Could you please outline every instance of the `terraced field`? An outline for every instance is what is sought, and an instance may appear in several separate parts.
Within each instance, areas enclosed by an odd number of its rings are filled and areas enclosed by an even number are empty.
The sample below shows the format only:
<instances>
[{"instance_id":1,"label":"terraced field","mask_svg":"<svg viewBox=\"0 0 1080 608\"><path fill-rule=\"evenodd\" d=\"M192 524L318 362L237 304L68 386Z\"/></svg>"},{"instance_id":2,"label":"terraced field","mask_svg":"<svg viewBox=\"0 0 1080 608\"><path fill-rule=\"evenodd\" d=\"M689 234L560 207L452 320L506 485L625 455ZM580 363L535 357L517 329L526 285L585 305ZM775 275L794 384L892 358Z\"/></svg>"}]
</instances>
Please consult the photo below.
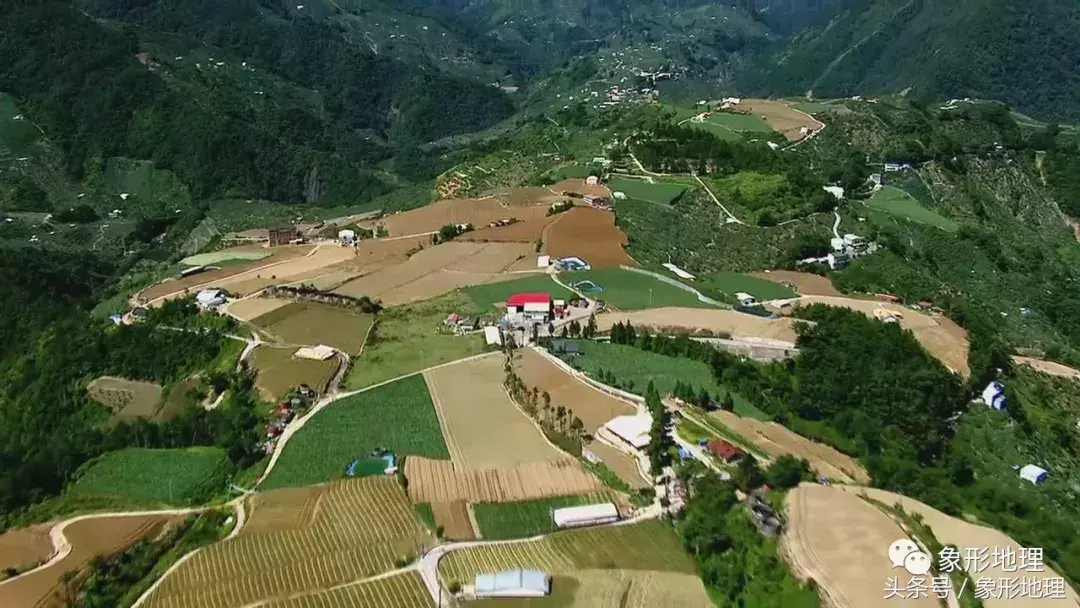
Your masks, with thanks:
<instances>
[{"instance_id":1,"label":"terraced field","mask_svg":"<svg viewBox=\"0 0 1080 608\"><path fill-rule=\"evenodd\" d=\"M386 607L403 608L426 608L435 606L426 589L418 572L414 571L368 582L363 582L336 588L332 590L318 592L263 604L267 608L382 608Z\"/></svg>"}]
</instances>

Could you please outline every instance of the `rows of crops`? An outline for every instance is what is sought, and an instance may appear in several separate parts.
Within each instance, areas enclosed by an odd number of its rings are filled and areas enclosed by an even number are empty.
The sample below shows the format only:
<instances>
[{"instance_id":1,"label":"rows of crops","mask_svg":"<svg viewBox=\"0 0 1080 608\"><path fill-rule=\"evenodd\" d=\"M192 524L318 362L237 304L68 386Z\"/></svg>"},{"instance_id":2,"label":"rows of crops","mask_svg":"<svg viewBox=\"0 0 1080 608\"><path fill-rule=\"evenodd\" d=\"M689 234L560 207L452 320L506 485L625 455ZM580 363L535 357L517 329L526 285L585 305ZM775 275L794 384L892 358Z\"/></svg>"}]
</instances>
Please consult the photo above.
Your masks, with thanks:
<instances>
[{"instance_id":1,"label":"rows of crops","mask_svg":"<svg viewBox=\"0 0 1080 608\"><path fill-rule=\"evenodd\" d=\"M423 545L433 541L414 516L406 495L394 480L386 478L364 478L329 485L312 507L310 496L290 490L284 491L300 503L296 512L303 519L280 518L282 508L256 508L252 515L252 527L235 538L210 546L185 563L167 578L146 604L150 608L199 606L203 608L225 608L342 584L391 570L400 558L418 554ZM281 523L278 531L258 520L268 516Z\"/></svg>"},{"instance_id":2,"label":"rows of crops","mask_svg":"<svg viewBox=\"0 0 1080 608\"><path fill-rule=\"evenodd\" d=\"M92 463L70 488L71 493L83 496L111 496L128 498L142 502L173 504L193 504L209 499L215 491L223 488L228 477L230 465L225 451L219 448L201 447L185 449L153 449L131 448L107 453Z\"/></svg>"},{"instance_id":3,"label":"rows of crops","mask_svg":"<svg viewBox=\"0 0 1080 608\"><path fill-rule=\"evenodd\" d=\"M613 499L606 493L594 493L582 496L569 496L499 503L478 503L473 505L474 512L482 537L487 540L493 540L529 537L556 531L551 511L559 508L608 502Z\"/></svg>"},{"instance_id":4,"label":"rows of crops","mask_svg":"<svg viewBox=\"0 0 1080 608\"><path fill-rule=\"evenodd\" d=\"M403 608L426 608L434 606L418 572L414 571L374 581L366 582L265 604L265 608L382 608L386 607Z\"/></svg>"}]
</instances>

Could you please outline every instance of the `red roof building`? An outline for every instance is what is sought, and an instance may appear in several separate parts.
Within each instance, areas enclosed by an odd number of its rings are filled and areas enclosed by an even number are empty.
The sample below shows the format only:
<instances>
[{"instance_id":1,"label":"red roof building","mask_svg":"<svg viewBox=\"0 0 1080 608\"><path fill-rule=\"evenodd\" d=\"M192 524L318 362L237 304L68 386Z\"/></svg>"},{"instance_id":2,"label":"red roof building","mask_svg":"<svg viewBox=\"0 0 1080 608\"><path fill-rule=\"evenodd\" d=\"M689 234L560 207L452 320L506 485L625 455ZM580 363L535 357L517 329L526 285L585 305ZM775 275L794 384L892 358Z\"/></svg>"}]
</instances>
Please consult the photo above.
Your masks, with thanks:
<instances>
[{"instance_id":1,"label":"red roof building","mask_svg":"<svg viewBox=\"0 0 1080 608\"><path fill-rule=\"evenodd\" d=\"M528 304L536 304L551 305L551 296L546 293L519 293L511 296L506 303L508 307L523 307Z\"/></svg>"},{"instance_id":2,"label":"red roof building","mask_svg":"<svg viewBox=\"0 0 1080 608\"><path fill-rule=\"evenodd\" d=\"M743 451L729 442L722 440L712 440L707 443L706 448L716 456L726 462L731 462L740 458L743 456Z\"/></svg>"},{"instance_id":3,"label":"red roof building","mask_svg":"<svg viewBox=\"0 0 1080 608\"><path fill-rule=\"evenodd\" d=\"M539 322L545 322L551 318L553 304L551 296L546 293L521 293L513 295L506 301L507 315L522 315L530 321Z\"/></svg>"}]
</instances>

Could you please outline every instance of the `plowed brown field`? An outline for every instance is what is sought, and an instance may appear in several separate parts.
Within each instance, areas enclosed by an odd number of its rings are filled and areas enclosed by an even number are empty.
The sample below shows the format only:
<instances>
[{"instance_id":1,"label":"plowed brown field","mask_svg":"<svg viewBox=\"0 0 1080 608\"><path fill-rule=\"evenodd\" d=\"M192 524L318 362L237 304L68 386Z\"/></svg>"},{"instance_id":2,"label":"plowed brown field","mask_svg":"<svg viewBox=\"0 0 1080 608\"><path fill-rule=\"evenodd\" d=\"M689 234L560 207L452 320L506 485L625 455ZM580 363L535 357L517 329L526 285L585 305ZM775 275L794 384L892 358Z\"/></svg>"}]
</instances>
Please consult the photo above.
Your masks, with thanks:
<instances>
[{"instance_id":1,"label":"plowed brown field","mask_svg":"<svg viewBox=\"0 0 1080 608\"><path fill-rule=\"evenodd\" d=\"M677 331L687 331L692 333L701 330L728 333L734 338L745 339L753 338L779 341L793 344L796 340L795 321L788 318L769 319L725 309L667 307L650 309L626 313L605 313L597 316L597 326L600 331L607 331L618 322L630 322L636 327L650 327L654 332Z\"/></svg>"},{"instance_id":2,"label":"plowed brown field","mask_svg":"<svg viewBox=\"0 0 1080 608\"><path fill-rule=\"evenodd\" d=\"M760 99L742 99L738 105L738 109L747 111L762 118L777 131L781 133L790 141L798 141L804 137L801 131L801 127L805 127L811 132L816 132L825 126L813 117L794 108L786 102Z\"/></svg>"},{"instance_id":3,"label":"plowed brown field","mask_svg":"<svg viewBox=\"0 0 1080 608\"><path fill-rule=\"evenodd\" d=\"M552 406L556 407L561 405L570 408L584 424L586 429L591 433L615 416L635 413L634 407L586 385L537 353L529 349L520 349L515 353L514 369L527 388L536 387L541 394L546 391L550 394Z\"/></svg>"},{"instance_id":4,"label":"plowed brown field","mask_svg":"<svg viewBox=\"0 0 1080 608\"><path fill-rule=\"evenodd\" d=\"M786 283L794 286L795 290L802 295L842 296L843 294L836 289L828 278L819 275L785 270L775 270L768 272L755 272L750 275L781 284Z\"/></svg>"},{"instance_id":5,"label":"plowed brown field","mask_svg":"<svg viewBox=\"0 0 1080 608\"><path fill-rule=\"evenodd\" d=\"M255 296L232 302L226 307L226 311L232 316L244 321L250 321L260 316L282 307L290 303L290 300L277 298Z\"/></svg>"},{"instance_id":6,"label":"plowed brown field","mask_svg":"<svg viewBox=\"0 0 1080 608\"><path fill-rule=\"evenodd\" d=\"M434 460L412 456L405 460L405 473L409 481L408 492L414 502L447 502L461 500L471 502L501 502L590 493L603 490L605 486L594 476L585 470L575 460L563 459L547 462L538 462L500 469L469 470L447 461Z\"/></svg>"},{"instance_id":7,"label":"plowed brown field","mask_svg":"<svg viewBox=\"0 0 1080 608\"><path fill-rule=\"evenodd\" d=\"M546 228L557 219L558 215L517 222L508 226L494 227L480 227L457 238L457 240L493 242L509 242L532 243L541 238Z\"/></svg>"},{"instance_id":8,"label":"plowed brown field","mask_svg":"<svg viewBox=\"0 0 1080 608\"><path fill-rule=\"evenodd\" d=\"M9 530L0 536L0 569L13 568L20 570L34 566L48 559L52 554L53 550L49 534L49 525L36 525L24 528Z\"/></svg>"},{"instance_id":9,"label":"plowed brown field","mask_svg":"<svg viewBox=\"0 0 1080 608\"><path fill-rule=\"evenodd\" d=\"M264 259L208 271L183 278L167 279L140 292L138 296L140 301L147 302L168 296L182 296L186 290L193 293L199 289L210 286L234 276L245 274L276 264L303 256L310 252L314 247L305 245L303 246L286 246L265 249L272 254ZM250 250L250 246L237 249Z\"/></svg>"},{"instance_id":10,"label":"plowed brown field","mask_svg":"<svg viewBox=\"0 0 1080 608\"><path fill-rule=\"evenodd\" d=\"M442 227L449 224L470 223L477 229L487 227L490 222L511 217L524 221L546 217L549 203L541 201L539 196L527 196L514 194L501 197L513 201L509 204L495 196L479 199L454 199L442 200L416 209L361 223L366 227L380 225L386 228L392 237L436 232Z\"/></svg>"},{"instance_id":11,"label":"plowed brown field","mask_svg":"<svg viewBox=\"0 0 1080 608\"><path fill-rule=\"evenodd\" d=\"M63 532L71 546L70 554L46 568L26 574L0 585L0 606L31 608L67 605L59 596L65 587L61 579L66 571L80 571L91 558L97 555L110 555L122 550L139 538L156 536L172 518L165 516L119 516L88 519L72 523Z\"/></svg>"},{"instance_id":12,"label":"plowed brown field","mask_svg":"<svg viewBox=\"0 0 1080 608\"><path fill-rule=\"evenodd\" d=\"M787 524L780 544L782 553L800 579L815 580L824 605L837 608L859 608L884 605L884 587L889 577L899 577L902 585L906 585L908 577L892 567L888 557L888 548L893 541L907 537L902 528L874 506L836 486L802 484L789 492L786 501ZM903 600L904 607L932 608L940 606L931 593L929 598Z\"/></svg>"},{"instance_id":13,"label":"plowed brown field","mask_svg":"<svg viewBox=\"0 0 1080 608\"><path fill-rule=\"evenodd\" d=\"M1080 371L1062 364L1051 361L1017 355L1012 357L1013 361L1018 364L1027 366L1040 372L1056 376L1080 380Z\"/></svg>"},{"instance_id":14,"label":"plowed brown field","mask_svg":"<svg viewBox=\"0 0 1080 608\"><path fill-rule=\"evenodd\" d=\"M586 207L576 207L559 215L558 219L549 227L544 248L544 253L557 257L577 256L583 258L594 268L617 267L621 265L637 266L624 249L628 242L627 236L616 226L614 213Z\"/></svg>"},{"instance_id":15,"label":"plowed brown field","mask_svg":"<svg viewBox=\"0 0 1080 608\"><path fill-rule=\"evenodd\" d=\"M454 540L474 540L476 536L468 511L467 503L462 500L449 502L438 502L431 505L436 524L443 528L443 537Z\"/></svg>"},{"instance_id":16,"label":"plowed brown field","mask_svg":"<svg viewBox=\"0 0 1080 608\"><path fill-rule=\"evenodd\" d=\"M556 193L571 192L586 195L601 196L611 199L612 193L608 187L603 185L589 186L584 179L568 178L547 187L549 191Z\"/></svg>"},{"instance_id":17,"label":"plowed brown field","mask_svg":"<svg viewBox=\"0 0 1080 608\"><path fill-rule=\"evenodd\" d=\"M641 476L638 470L636 460L630 455L600 441L594 441L585 447L599 458L618 477L634 489L643 489L649 487L649 482Z\"/></svg>"},{"instance_id":18,"label":"plowed brown field","mask_svg":"<svg viewBox=\"0 0 1080 608\"><path fill-rule=\"evenodd\" d=\"M443 432L453 462L460 466L473 469L488 469L514 466L531 462L542 462L569 457L551 445L509 398L502 386L504 357L495 355L437 369L423 374L438 411Z\"/></svg>"}]
</instances>

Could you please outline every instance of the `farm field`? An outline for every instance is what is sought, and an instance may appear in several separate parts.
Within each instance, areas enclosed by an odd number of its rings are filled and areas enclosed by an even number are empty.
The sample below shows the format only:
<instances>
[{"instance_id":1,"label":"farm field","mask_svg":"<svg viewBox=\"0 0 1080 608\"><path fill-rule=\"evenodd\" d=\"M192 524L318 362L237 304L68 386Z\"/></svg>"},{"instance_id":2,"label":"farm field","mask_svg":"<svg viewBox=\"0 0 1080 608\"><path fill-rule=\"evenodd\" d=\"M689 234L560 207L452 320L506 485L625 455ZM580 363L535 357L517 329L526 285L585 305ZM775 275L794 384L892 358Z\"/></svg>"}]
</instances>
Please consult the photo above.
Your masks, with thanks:
<instances>
[{"instance_id":1,"label":"farm field","mask_svg":"<svg viewBox=\"0 0 1080 608\"><path fill-rule=\"evenodd\" d=\"M355 259L356 254L354 250L333 244L319 246L309 255L288 261L279 265L240 275L216 282L213 286L222 288L240 296L252 294L268 286L303 283L321 276L339 264L347 263Z\"/></svg>"},{"instance_id":2,"label":"farm field","mask_svg":"<svg viewBox=\"0 0 1080 608\"><path fill-rule=\"evenodd\" d=\"M606 183L611 190L623 192L629 198L662 205L669 205L685 191L688 187L682 184L659 181L652 183L644 179L636 179L624 177L613 177Z\"/></svg>"},{"instance_id":3,"label":"farm field","mask_svg":"<svg viewBox=\"0 0 1080 608\"><path fill-rule=\"evenodd\" d=\"M443 528L443 537L454 540L472 540L477 537L470 519L467 502L463 500L453 501L432 503L431 507L436 525Z\"/></svg>"},{"instance_id":4,"label":"farm field","mask_svg":"<svg viewBox=\"0 0 1080 608\"><path fill-rule=\"evenodd\" d=\"M251 364L256 373L255 385L264 401L273 401L301 384L307 384L321 395L325 393L330 382L339 369L340 363L337 357L321 361L293 357L296 348L279 348L263 345L256 348L251 354Z\"/></svg>"},{"instance_id":5,"label":"farm field","mask_svg":"<svg viewBox=\"0 0 1080 608\"><path fill-rule=\"evenodd\" d=\"M566 289L557 283L547 274L536 275L500 282L469 287L463 290L472 300L479 309L489 310L493 307L503 309L507 299L513 294L531 292L546 292L554 299L568 299L576 297L574 293Z\"/></svg>"},{"instance_id":6,"label":"farm field","mask_svg":"<svg viewBox=\"0 0 1080 608\"><path fill-rule=\"evenodd\" d=\"M559 215L557 221L553 222L547 232L543 252L556 258L575 256L581 257L594 268L616 268L622 265L637 265L625 250L628 240L626 234L616 226L614 213L591 208L576 207Z\"/></svg>"},{"instance_id":7,"label":"farm field","mask_svg":"<svg viewBox=\"0 0 1080 608\"><path fill-rule=\"evenodd\" d=\"M1014 355L1012 359L1014 363L1027 366L1037 371L1055 376L1080 380L1080 371L1073 368L1056 362L1029 357Z\"/></svg>"},{"instance_id":8,"label":"farm field","mask_svg":"<svg viewBox=\"0 0 1080 608\"><path fill-rule=\"evenodd\" d=\"M0 586L0 606L29 607L41 605L65 605L56 594L62 591L64 572L79 571L96 555L111 555L124 549L140 538L153 538L174 518L167 516L114 516L82 520L68 525L63 531L72 549L65 557L42 569L30 572Z\"/></svg>"},{"instance_id":9,"label":"farm field","mask_svg":"<svg viewBox=\"0 0 1080 608\"><path fill-rule=\"evenodd\" d=\"M530 219L525 221L519 221L509 225L496 227L484 226L479 226L474 230L459 236L454 239L460 241L491 242L534 243L543 236L544 230L557 219L559 215L554 215L541 218Z\"/></svg>"},{"instance_id":10,"label":"farm field","mask_svg":"<svg viewBox=\"0 0 1080 608\"><path fill-rule=\"evenodd\" d=\"M485 600L482 608L654 608L660 606L677 606L681 608L711 608L715 606L710 599L701 580L696 575L674 572L611 570L583 570L553 577L551 595L543 598Z\"/></svg>"},{"instance_id":11,"label":"farm field","mask_svg":"<svg viewBox=\"0 0 1080 608\"><path fill-rule=\"evenodd\" d=\"M825 125L807 114L796 109L788 102L759 99L742 99L738 106L740 110L744 110L762 118L769 126L783 134L788 141L798 141L804 137L801 131L802 127L806 127L811 133L818 131Z\"/></svg>"},{"instance_id":12,"label":"farm field","mask_svg":"<svg viewBox=\"0 0 1080 608\"><path fill-rule=\"evenodd\" d=\"M291 301L286 299L258 296L232 301L223 309L229 314L237 318L242 321L249 321L283 307L291 303Z\"/></svg>"},{"instance_id":13,"label":"farm field","mask_svg":"<svg viewBox=\"0 0 1080 608\"><path fill-rule=\"evenodd\" d=\"M775 270L768 272L756 272L749 275L773 282L792 285L799 294L806 295L833 296L839 297L843 295L833 285L830 279L819 275L785 270Z\"/></svg>"},{"instance_id":14,"label":"farm field","mask_svg":"<svg viewBox=\"0 0 1080 608\"><path fill-rule=\"evenodd\" d=\"M446 461L412 456L406 459L404 471L409 481L409 495L415 503L432 503L457 501L480 502L499 502L592 493L604 490L603 484L575 460L567 459L531 463L495 469L467 469Z\"/></svg>"},{"instance_id":15,"label":"farm field","mask_svg":"<svg viewBox=\"0 0 1080 608\"><path fill-rule=\"evenodd\" d=\"M804 296L796 302L796 306L806 306L817 303L833 306L843 307L860 312L872 318L875 310L882 309L901 315L898 324L903 328L911 331L923 347L952 371L966 377L971 373L968 363L969 341L965 330L945 316L932 316L900 305L880 302L872 300L818 296Z\"/></svg>"},{"instance_id":16,"label":"farm field","mask_svg":"<svg viewBox=\"0 0 1080 608\"><path fill-rule=\"evenodd\" d=\"M144 303L153 302L162 299L182 296L187 292L194 292L202 288L212 286L222 286L239 275L257 274L263 268L305 256L315 248L305 245L303 246L285 246L266 249L272 254L268 257L245 264L233 265L215 270L211 270L186 277L166 279L138 293L138 299ZM245 246L244 251L251 250Z\"/></svg>"},{"instance_id":17,"label":"farm field","mask_svg":"<svg viewBox=\"0 0 1080 608\"><path fill-rule=\"evenodd\" d=\"M958 230L959 226L956 222L937 213L925 207L914 198L906 192L892 186L884 186L866 202L866 206L897 216L905 218L921 223L931 225L946 231L953 232Z\"/></svg>"},{"instance_id":18,"label":"farm field","mask_svg":"<svg viewBox=\"0 0 1080 608\"><path fill-rule=\"evenodd\" d=\"M547 217L548 204L563 198L541 189L521 189L535 191L535 193L508 193L500 197L492 196L476 199L446 199L408 211L361 223L362 227L369 228L379 225L385 228L391 237L437 232L441 227L449 224L470 223L478 229L493 221L513 217L523 221Z\"/></svg>"},{"instance_id":19,"label":"farm field","mask_svg":"<svg viewBox=\"0 0 1080 608\"><path fill-rule=\"evenodd\" d=\"M479 311L466 295L454 292L431 300L385 310L381 312L371 340L365 345L363 354L357 359L346 380L349 389L358 389L403 375L484 352L485 348L483 338L478 335L460 336L444 329L443 321L449 313L456 312L462 315L475 314Z\"/></svg>"},{"instance_id":20,"label":"farm field","mask_svg":"<svg viewBox=\"0 0 1080 608\"><path fill-rule=\"evenodd\" d=\"M270 253L268 249L260 248L257 249L253 248L234 248L189 256L181 260L180 264L187 266L197 266L218 264L223 262L244 261L254 261L269 257Z\"/></svg>"},{"instance_id":21,"label":"farm field","mask_svg":"<svg viewBox=\"0 0 1080 608\"><path fill-rule=\"evenodd\" d=\"M579 570L602 569L672 572L691 574L695 572L694 563L684 551L678 537L669 525L656 519L637 524L565 531L532 542L472 547L449 553L440 563L439 570L444 581L471 581L477 573L498 571L508 568L535 568L554 574L571 574Z\"/></svg>"},{"instance_id":22,"label":"farm field","mask_svg":"<svg viewBox=\"0 0 1080 608\"><path fill-rule=\"evenodd\" d=\"M292 346L327 344L354 356L360 351L373 321L373 315L356 312L342 307L315 302L297 301L286 305L253 319L251 323L260 329L265 338Z\"/></svg>"},{"instance_id":23,"label":"farm field","mask_svg":"<svg viewBox=\"0 0 1080 608\"><path fill-rule=\"evenodd\" d=\"M602 292L594 292L591 296L605 301L608 306L623 310L633 310L649 308L673 306L715 308L714 305L701 301L694 293L659 280L652 276L629 270L618 268L607 268L584 271L565 272L560 275L561 281L572 286L581 281L589 280L603 288Z\"/></svg>"},{"instance_id":24,"label":"farm field","mask_svg":"<svg viewBox=\"0 0 1080 608\"><path fill-rule=\"evenodd\" d=\"M569 192L584 195L593 195L607 198L611 198L612 194L612 190L606 185L602 184L594 186L587 185L585 178L565 178L560 181L547 187L548 192L559 193Z\"/></svg>"},{"instance_id":25,"label":"farm field","mask_svg":"<svg viewBox=\"0 0 1080 608\"><path fill-rule=\"evenodd\" d=\"M473 505L476 519L479 525L482 538L486 540L496 540L516 538L525 538L555 532L557 529L552 518L552 511L559 508L608 502L612 502L612 498L606 493L595 493L586 495L556 497L533 500L491 503L478 503Z\"/></svg>"},{"instance_id":26,"label":"farm field","mask_svg":"<svg viewBox=\"0 0 1080 608\"><path fill-rule=\"evenodd\" d=\"M441 433L438 419L424 380L419 376L411 376L386 385L339 400L312 417L289 441L272 471L260 487L264 490L326 482L344 477L347 465L355 458L365 456L376 447L388 448L396 453L446 459L449 455Z\"/></svg>"},{"instance_id":27,"label":"farm field","mask_svg":"<svg viewBox=\"0 0 1080 608\"><path fill-rule=\"evenodd\" d=\"M1020 553L1020 544L1000 531L950 516L921 502L899 494L873 488L861 488L850 486L837 486L847 492L862 497L867 497L888 507L898 506L908 514L921 516L924 524L930 527L936 539L943 545L955 545L963 553L965 549L980 550L985 547L994 548L1011 547L1016 554ZM1024 597L1017 597L1010 599L989 597L981 600L986 608L1020 607L1033 608L1045 605L1060 606L1080 604L1080 596L1067 584L1065 590L1068 599L1052 600L1048 598L1035 599ZM991 561L980 572L970 572L971 580L986 577L997 580L1010 578L1016 574L1002 569L1002 564ZM1047 565L1046 571L1038 576L1053 577L1061 576Z\"/></svg>"},{"instance_id":28,"label":"farm field","mask_svg":"<svg viewBox=\"0 0 1080 608\"><path fill-rule=\"evenodd\" d=\"M181 449L157 449L129 448L107 453L92 462L70 486L67 492L84 497L109 496L129 498L137 501L177 505L189 505L203 502L225 486L231 466L224 450L213 446Z\"/></svg>"},{"instance_id":29,"label":"farm field","mask_svg":"<svg viewBox=\"0 0 1080 608\"><path fill-rule=\"evenodd\" d=\"M724 299L736 303L735 294L739 292L749 293L760 301L795 298L797 294L790 288L781 284L751 275L729 272L720 272L709 275L700 276L694 281L693 286L707 295L719 299Z\"/></svg>"},{"instance_id":30,"label":"farm field","mask_svg":"<svg viewBox=\"0 0 1080 608\"><path fill-rule=\"evenodd\" d=\"M436 406L451 459L456 465L472 469L484 469L514 466L531 462L540 462L567 457L547 441L542 433L508 397L503 386L505 358L496 352L488 356L444 367L424 373L424 378Z\"/></svg>"},{"instance_id":31,"label":"farm field","mask_svg":"<svg viewBox=\"0 0 1080 608\"><path fill-rule=\"evenodd\" d=\"M823 604L840 608L851 608L881 605L883 582L897 575L887 557L887 549L893 541L907 537L902 528L871 504L837 486L826 486L805 483L789 491L786 500L787 525L780 542L780 551L800 580L814 579ZM929 608L939 606L938 601L931 594L928 598L906 599L904 605Z\"/></svg>"},{"instance_id":32,"label":"farm field","mask_svg":"<svg viewBox=\"0 0 1080 608\"><path fill-rule=\"evenodd\" d=\"M435 541L416 519L405 494L395 480L383 476L337 482L302 494L292 490L262 493L248 500L255 502L249 524L238 536L210 545L184 563L162 582L144 605L148 608L185 608L191 606L218 608L247 605L269 600L284 600L286 595L312 593L394 569L394 561L409 555L417 555L424 546L430 546Z\"/></svg>"},{"instance_id":33,"label":"farm field","mask_svg":"<svg viewBox=\"0 0 1080 608\"><path fill-rule=\"evenodd\" d=\"M160 420L167 420L174 419L184 408L189 402L197 400L188 393L198 391L200 383L199 378L195 376L172 384L168 387L164 402L155 416L155 421Z\"/></svg>"},{"instance_id":34,"label":"farm field","mask_svg":"<svg viewBox=\"0 0 1080 608\"><path fill-rule=\"evenodd\" d=\"M87 391L91 399L109 408L112 413L110 421L132 421L139 418L153 419L159 408L161 401L163 387L157 383L132 380L110 376L102 376L88 383Z\"/></svg>"},{"instance_id":35,"label":"farm field","mask_svg":"<svg viewBox=\"0 0 1080 608\"><path fill-rule=\"evenodd\" d=\"M618 322L630 322L635 328L648 327L655 333L678 333L687 332L700 335L717 335L729 334L732 338L750 340L755 339L794 345L796 338L796 322L787 318L770 319L725 309L666 307L630 312L604 313L597 316L598 331L605 332Z\"/></svg>"},{"instance_id":36,"label":"farm field","mask_svg":"<svg viewBox=\"0 0 1080 608\"><path fill-rule=\"evenodd\" d=\"M594 441L584 446L601 460L605 466L611 470L616 476L634 490L640 490L650 487L649 480L645 479L639 472L636 459L623 451L599 441Z\"/></svg>"},{"instance_id":37,"label":"farm field","mask_svg":"<svg viewBox=\"0 0 1080 608\"><path fill-rule=\"evenodd\" d=\"M549 392L552 406L562 405L571 409L577 417L581 419L588 431L592 433L610 419L616 416L635 413L635 407L590 387L531 349L518 349L514 355L514 370L528 388L536 387L540 393Z\"/></svg>"},{"instance_id":38,"label":"farm field","mask_svg":"<svg viewBox=\"0 0 1080 608\"><path fill-rule=\"evenodd\" d=\"M46 524L40 524L21 528L9 530L0 535L0 570L11 568L22 570L36 565L45 561L52 555L53 549L49 534L50 525Z\"/></svg>"},{"instance_id":39,"label":"farm field","mask_svg":"<svg viewBox=\"0 0 1080 608\"><path fill-rule=\"evenodd\" d=\"M773 458L786 454L791 454L808 460L812 468L826 477L852 483L869 484L869 476L861 464L854 458L840 452L829 446L812 441L796 433L777 423L740 416L727 411L717 410L708 415L733 431Z\"/></svg>"},{"instance_id":40,"label":"farm field","mask_svg":"<svg viewBox=\"0 0 1080 608\"><path fill-rule=\"evenodd\" d=\"M412 571L372 581L364 582L338 587L328 591L319 591L283 600L272 601L262 605L268 608L382 608L391 606L395 608L434 608L435 606L418 572Z\"/></svg>"}]
</instances>

